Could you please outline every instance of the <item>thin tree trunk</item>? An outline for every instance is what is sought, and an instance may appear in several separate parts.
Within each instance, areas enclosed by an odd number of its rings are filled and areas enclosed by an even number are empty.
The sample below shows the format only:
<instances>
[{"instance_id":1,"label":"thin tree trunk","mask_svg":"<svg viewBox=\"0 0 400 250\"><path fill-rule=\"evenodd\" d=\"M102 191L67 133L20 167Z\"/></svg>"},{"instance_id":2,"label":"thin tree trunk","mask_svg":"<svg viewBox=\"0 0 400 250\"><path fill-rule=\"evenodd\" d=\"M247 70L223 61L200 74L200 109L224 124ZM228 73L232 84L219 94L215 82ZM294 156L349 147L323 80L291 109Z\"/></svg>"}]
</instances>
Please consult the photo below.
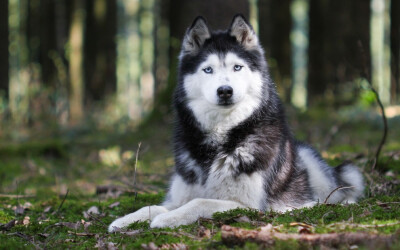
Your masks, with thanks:
<instances>
[{"instance_id":1,"label":"thin tree trunk","mask_svg":"<svg viewBox=\"0 0 400 250\"><path fill-rule=\"evenodd\" d=\"M13 17L9 19L9 36L10 40L9 51L9 68L10 66L9 75L9 102L12 118L15 123L19 125L23 125L27 123L29 100L28 91L29 93L29 76L27 50L28 50L26 42L26 21L28 6L28 0L9 0L9 15Z\"/></svg>"},{"instance_id":2,"label":"thin tree trunk","mask_svg":"<svg viewBox=\"0 0 400 250\"><path fill-rule=\"evenodd\" d=\"M9 33L8 28L8 1L0 1L0 58L0 101L5 101L1 99L3 98L8 99L8 95L9 87L8 88L9 80L9 74L8 72L9 68L8 57L9 59L8 52L8 45L9 47L8 36Z\"/></svg>"},{"instance_id":3,"label":"thin tree trunk","mask_svg":"<svg viewBox=\"0 0 400 250\"><path fill-rule=\"evenodd\" d=\"M117 6L118 16L117 23L118 30L117 51L117 95L119 110L119 115L122 117L128 117L129 119L138 121L142 116L142 112L140 92L140 77L141 73L140 54L140 42L138 20L138 14L140 7L140 1L122 0L117 0Z\"/></svg>"},{"instance_id":4,"label":"thin tree trunk","mask_svg":"<svg viewBox=\"0 0 400 250\"><path fill-rule=\"evenodd\" d=\"M392 0L391 3L391 35L390 39L391 49L391 103L394 104L399 101L400 91L400 0Z\"/></svg>"},{"instance_id":5,"label":"thin tree trunk","mask_svg":"<svg viewBox=\"0 0 400 250\"><path fill-rule=\"evenodd\" d=\"M155 79L156 77L155 86L155 96L157 96L165 90L167 86L168 77L169 57L168 49L169 47L169 14L170 8L169 0L156 0L155 7L155 30L154 28L155 38L154 42L155 46Z\"/></svg>"},{"instance_id":6,"label":"thin tree trunk","mask_svg":"<svg viewBox=\"0 0 400 250\"><path fill-rule=\"evenodd\" d=\"M329 101L338 105L353 101L358 89L356 85L351 83L356 79L360 78L360 72L370 71L370 56L369 52L370 42L370 31L369 27L370 17L370 2L363 0L310 0L309 43L308 86L308 102L312 105L321 101L325 102ZM362 53L359 47L360 43L364 51Z\"/></svg>"},{"instance_id":7,"label":"thin tree trunk","mask_svg":"<svg viewBox=\"0 0 400 250\"><path fill-rule=\"evenodd\" d=\"M86 102L104 100L106 97L115 92L116 88L116 48L117 14L116 1L98 0L88 0L86 8L87 13L85 37L85 80L86 78L85 98Z\"/></svg>"},{"instance_id":8,"label":"thin tree trunk","mask_svg":"<svg viewBox=\"0 0 400 250\"><path fill-rule=\"evenodd\" d=\"M73 5L72 17L70 31L69 36L69 40L71 48L70 57L70 65L69 69L70 81L70 94L69 98L70 110L70 121L72 125L79 123L83 117L84 111L83 109L84 87L83 53L84 31L85 18L84 1L80 0L74 0Z\"/></svg>"},{"instance_id":9,"label":"thin tree trunk","mask_svg":"<svg viewBox=\"0 0 400 250\"><path fill-rule=\"evenodd\" d=\"M139 31L141 40L140 57L141 64L142 68L142 73L140 79L140 92L141 96L143 113L147 114L153 106L154 96L154 77L153 73L154 61L154 28L154 8L155 0L146 0L148 1L143 1L140 7L139 18Z\"/></svg>"},{"instance_id":10,"label":"thin tree trunk","mask_svg":"<svg viewBox=\"0 0 400 250\"><path fill-rule=\"evenodd\" d=\"M273 79L276 83L280 94L285 101L290 101L291 77L292 70L291 63L291 48L290 35L292 27L292 16L290 12L290 0L277 1L271 0L258 0L259 20L259 34L260 40L264 48L271 73Z\"/></svg>"}]
</instances>

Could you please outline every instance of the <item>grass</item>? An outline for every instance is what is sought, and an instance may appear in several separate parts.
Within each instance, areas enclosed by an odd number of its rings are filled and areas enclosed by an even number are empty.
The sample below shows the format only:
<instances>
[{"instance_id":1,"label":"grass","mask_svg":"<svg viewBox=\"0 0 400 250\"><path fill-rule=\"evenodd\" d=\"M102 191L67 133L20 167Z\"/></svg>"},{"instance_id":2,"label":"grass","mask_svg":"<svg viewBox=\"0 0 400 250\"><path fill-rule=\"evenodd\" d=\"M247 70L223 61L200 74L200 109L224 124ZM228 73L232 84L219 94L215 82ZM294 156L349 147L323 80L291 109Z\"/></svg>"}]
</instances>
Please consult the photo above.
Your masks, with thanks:
<instances>
[{"instance_id":1,"label":"grass","mask_svg":"<svg viewBox=\"0 0 400 250\"><path fill-rule=\"evenodd\" d=\"M222 213L216 213L212 220L201 220L194 224L173 229L151 229L148 222L134 223L128 229L132 234L114 233L109 235L106 231L107 225L118 216L134 211L143 206L153 204L158 204L163 198L163 194L140 194L136 197L124 195L116 199L110 199L102 200L97 197L84 197L71 194L65 200L60 209L59 207L64 197L52 197L40 200L30 199L19 199L1 198L0 219L3 224L13 218L17 220L17 225L7 231L0 233L1 248L7 249L40 247L41 248L93 248L102 242L111 243L120 248L137 248L152 242L158 246L166 244L183 243L192 248L222 248L226 247L221 241L220 225L229 225L251 229L270 223L281 232L298 233L298 225L293 222L309 224L313 233L351 232L365 231L373 233L392 234L400 231L400 196L379 196L365 199L358 204L346 205L331 205L321 204L312 208L298 209L283 214L270 211L264 213L249 209L237 209ZM27 204L31 204L23 214L15 215L15 206ZM99 208L99 213L86 218L83 213L93 206ZM298 243L292 242L281 242L276 245L279 249L289 247ZM202 236L200 232L208 230L210 236ZM21 223L28 215L29 223L25 225ZM113 207L109 206L118 201L119 205ZM246 247L256 247L253 243ZM247 218L246 222L243 222L243 217Z\"/></svg>"},{"instance_id":2,"label":"grass","mask_svg":"<svg viewBox=\"0 0 400 250\"><path fill-rule=\"evenodd\" d=\"M170 229L150 229L148 222L134 223L128 229L128 233L107 234L107 226L116 218L148 205L159 204L163 199L173 161L170 145L170 129L165 129L165 123L152 122L138 128L116 132L111 130L89 129L70 131L42 132L38 135L16 140L6 136L0 137L0 249L61 248L138 248L153 243L159 247L173 248L183 244L190 248L216 248L220 249L235 248L257 249L266 247L252 242L247 242L243 245L227 245L221 241L221 225L228 225L250 229L255 229L270 223L275 229L285 233L298 233L303 222L312 233L363 232L386 234L400 234L400 186L398 181L400 177L400 132L395 128L400 126L399 119L389 120L390 129L388 139L378 165L380 172L371 172L369 158L373 155L380 137L379 116L363 115L351 110L337 112L316 110L300 114L296 111L289 110L290 123L298 138L306 141L315 146L332 165L338 165L344 160L353 160L363 171L368 182L365 198L357 204L345 205L320 204L312 208L299 209L282 214L270 211L264 213L248 209L238 209L215 214L212 220L202 219L191 225ZM306 244L295 241L275 241L273 247L277 249L310 248ZM137 187L133 186L133 172L139 141L141 146L137 168ZM400 244L398 240L382 247L396 249ZM94 207L98 209L98 213L88 216L83 213ZM14 227L5 226L12 220L18 221ZM100 186L105 187L105 191L99 191ZM349 114L358 114L349 119ZM339 129L331 129L337 125Z\"/></svg>"}]
</instances>

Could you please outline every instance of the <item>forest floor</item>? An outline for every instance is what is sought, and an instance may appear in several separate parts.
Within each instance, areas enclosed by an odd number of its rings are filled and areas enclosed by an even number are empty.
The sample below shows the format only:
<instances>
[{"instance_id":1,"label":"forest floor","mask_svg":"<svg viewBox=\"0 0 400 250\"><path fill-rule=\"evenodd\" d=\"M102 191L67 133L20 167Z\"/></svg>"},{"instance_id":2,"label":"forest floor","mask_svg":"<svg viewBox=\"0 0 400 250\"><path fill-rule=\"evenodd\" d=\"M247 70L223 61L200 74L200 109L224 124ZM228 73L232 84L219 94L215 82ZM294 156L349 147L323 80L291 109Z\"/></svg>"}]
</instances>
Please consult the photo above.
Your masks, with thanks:
<instances>
[{"instance_id":1,"label":"forest floor","mask_svg":"<svg viewBox=\"0 0 400 250\"><path fill-rule=\"evenodd\" d=\"M99 248L103 249L142 248L150 249L165 248L244 248L256 249L268 246L281 249L320 247L347 248L383 248L400 249L400 129L400 115L389 117L389 133L376 169L371 169L373 157L382 135L382 122L378 111L352 107L338 110L314 109L304 113L288 110L289 121L296 137L313 145L333 167L346 159L353 161L364 174L367 185L364 198L357 204L346 205L320 204L312 208L296 209L282 214L270 211L262 212L246 209L238 209L215 214L213 219L202 219L191 225L170 229L151 229L147 222L133 224L126 230L115 233L107 233L107 226L116 218L145 206L161 203L174 162L171 151L171 120L160 122L147 122L137 128L121 129L117 126L98 128L89 127L76 129L54 130L38 129L34 132L9 128L0 132L0 249L65 248Z\"/></svg>"}]
</instances>

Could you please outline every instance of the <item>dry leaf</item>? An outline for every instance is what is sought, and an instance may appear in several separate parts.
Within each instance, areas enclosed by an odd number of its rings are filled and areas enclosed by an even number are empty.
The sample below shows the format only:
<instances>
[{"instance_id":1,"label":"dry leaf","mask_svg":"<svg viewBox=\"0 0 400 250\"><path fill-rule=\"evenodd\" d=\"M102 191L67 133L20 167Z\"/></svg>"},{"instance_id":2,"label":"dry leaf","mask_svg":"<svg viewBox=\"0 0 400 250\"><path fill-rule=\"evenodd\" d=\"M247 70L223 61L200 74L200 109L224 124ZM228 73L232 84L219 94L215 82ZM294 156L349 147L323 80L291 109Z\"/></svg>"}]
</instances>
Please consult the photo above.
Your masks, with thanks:
<instances>
[{"instance_id":1,"label":"dry leaf","mask_svg":"<svg viewBox=\"0 0 400 250\"><path fill-rule=\"evenodd\" d=\"M301 234L310 234L313 232L309 229L311 228L303 227L298 227L298 233Z\"/></svg>"},{"instance_id":2,"label":"dry leaf","mask_svg":"<svg viewBox=\"0 0 400 250\"><path fill-rule=\"evenodd\" d=\"M241 217L235 219L236 222L250 222L252 221L248 218L250 217L245 216L241 216Z\"/></svg>"},{"instance_id":3,"label":"dry leaf","mask_svg":"<svg viewBox=\"0 0 400 250\"><path fill-rule=\"evenodd\" d=\"M115 202L113 203L108 206L109 208L113 208L119 206L120 204L120 202Z\"/></svg>"},{"instance_id":4,"label":"dry leaf","mask_svg":"<svg viewBox=\"0 0 400 250\"><path fill-rule=\"evenodd\" d=\"M50 211L52 208L52 206L48 206L42 211L45 213L51 212Z\"/></svg>"},{"instance_id":5,"label":"dry leaf","mask_svg":"<svg viewBox=\"0 0 400 250\"><path fill-rule=\"evenodd\" d=\"M49 234L43 233L39 233L38 235L44 238L47 238L51 235Z\"/></svg>"},{"instance_id":6,"label":"dry leaf","mask_svg":"<svg viewBox=\"0 0 400 250\"><path fill-rule=\"evenodd\" d=\"M143 244L141 245L143 249L148 250L157 250L159 249L155 244L154 242L150 242L149 244Z\"/></svg>"},{"instance_id":7,"label":"dry leaf","mask_svg":"<svg viewBox=\"0 0 400 250\"><path fill-rule=\"evenodd\" d=\"M86 211L83 212L84 219L85 218L87 219L90 218L90 215L96 215L100 214L98 207L94 206L91 207Z\"/></svg>"},{"instance_id":8,"label":"dry leaf","mask_svg":"<svg viewBox=\"0 0 400 250\"><path fill-rule=\"evenodd\" d=\"M200 226L198 230L198 237L205 238L210 238L211 236L211 231L203 226Z\"/></svg>"},{"instance_id":9,"label":"dry leaf","mask_svg":"<svg viewBox=\"0 0 400 250\"><path fill-rule=\"evenodd\" d=\"M173 243L171 244L165 244L161 245L160 249L170 249L183 250L188 249L188 246L183 243Z\"/></svg>"}]
</instances>

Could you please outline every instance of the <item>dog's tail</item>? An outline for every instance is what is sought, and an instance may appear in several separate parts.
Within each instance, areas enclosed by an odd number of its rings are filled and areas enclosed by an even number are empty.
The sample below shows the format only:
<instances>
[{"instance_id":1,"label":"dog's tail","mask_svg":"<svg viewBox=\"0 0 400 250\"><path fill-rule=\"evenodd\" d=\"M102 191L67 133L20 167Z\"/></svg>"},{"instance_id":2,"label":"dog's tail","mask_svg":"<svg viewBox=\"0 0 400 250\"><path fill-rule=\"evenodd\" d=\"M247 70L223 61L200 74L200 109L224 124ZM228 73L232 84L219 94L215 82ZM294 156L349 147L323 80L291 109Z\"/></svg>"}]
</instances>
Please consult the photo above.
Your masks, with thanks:
<instances>
[{"instance_id":1,"label":"dog's tail","mask_svg":"<svg viewBox=\"0 0 400 250\"><path fill-rule=\"evenodd\" d=\"M364 191L364 181L363 177L358 168L349 162L346 162L334 168L334 170L337 174L338 182L343 189L343 192L346 196L343 201L350 203L355 203L359 198L363 197Z\"/></svg>"}]
</instances>

